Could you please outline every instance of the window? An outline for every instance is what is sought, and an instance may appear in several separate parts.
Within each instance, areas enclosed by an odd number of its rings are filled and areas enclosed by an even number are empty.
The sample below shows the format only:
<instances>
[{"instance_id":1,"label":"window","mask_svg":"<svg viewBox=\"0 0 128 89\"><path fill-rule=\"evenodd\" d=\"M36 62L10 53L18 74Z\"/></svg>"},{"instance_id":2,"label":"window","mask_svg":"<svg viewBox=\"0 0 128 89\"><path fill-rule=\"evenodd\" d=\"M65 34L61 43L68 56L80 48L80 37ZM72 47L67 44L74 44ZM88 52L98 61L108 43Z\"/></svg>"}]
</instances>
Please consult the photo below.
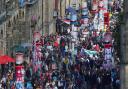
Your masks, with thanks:
<instances>
[{"instance_id":1,"label":"window","mask_svg":"<svg viewBox=\"0 0 128 89\"><path fill-rule=\"evenodd\" d=\"M24 10L19 10L19 18L24 18Z\"/></svg>"},{"instance_id":2,"label":"window","mask_svg":"<svg viewBox=\"0 0 128 89\"><path fill-rule=\"evenodd\" d=\"M21 15L21 10L19 10L19 15L20 19L21 17L22 13Z\"/></svg>"},{"instance_id":3,"label":"window","mask_svg":"<svg viewBox=\"0 0 128 89\"><path fill-rule=\"evenodd\" d=\"M14 25L16 22L16 17L14 17L13 19Z\"/></svg>"},{"instance_id":4,"label":"window","mask_svg":"<svg viewBox=\"0 0 128 89\"><path fill-rule=\"evenodd\" d=\"M3 30L0 31L1 35L3 35Z\"/></svg>"},{"instance_id":5,"label":"window","mask_svg":"<svg viewBox=\"0 0 128 89\"><path fill-rule=\"evenodd\" d=\"M8 26L9 27L11 27L11 21L9 19Z\"/></svg>"}]
</instances>

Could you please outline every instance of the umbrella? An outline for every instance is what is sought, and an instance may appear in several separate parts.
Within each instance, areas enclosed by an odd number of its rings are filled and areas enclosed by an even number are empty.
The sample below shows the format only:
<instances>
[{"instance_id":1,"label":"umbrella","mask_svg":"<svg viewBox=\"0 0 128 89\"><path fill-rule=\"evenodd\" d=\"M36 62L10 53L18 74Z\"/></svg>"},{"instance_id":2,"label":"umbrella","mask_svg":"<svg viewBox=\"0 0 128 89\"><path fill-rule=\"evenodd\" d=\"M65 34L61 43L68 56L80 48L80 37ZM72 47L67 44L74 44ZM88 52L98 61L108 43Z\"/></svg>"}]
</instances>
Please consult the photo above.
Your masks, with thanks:
<instances>
[{"instance_id":1,"label":"umbrella","mask_svg":"<svg viewBox=\"0 0 128 89\"><path fill-rule=\"evenodd\" d=\"M3 60L0 60L0 64L7 64L7 62Z\"/></svg>"},{"instance_id":2,"label":"umbrella","mask_svg":"<svg viewBox=\"0 0 128 89\"><path fill-rule=\"evenodd\" d=\"M4 56L0 56L0 64L5 64L10 62L14 62L16 61L12 58L6 55L2 55Z\"/></svg>"}]
</instances>

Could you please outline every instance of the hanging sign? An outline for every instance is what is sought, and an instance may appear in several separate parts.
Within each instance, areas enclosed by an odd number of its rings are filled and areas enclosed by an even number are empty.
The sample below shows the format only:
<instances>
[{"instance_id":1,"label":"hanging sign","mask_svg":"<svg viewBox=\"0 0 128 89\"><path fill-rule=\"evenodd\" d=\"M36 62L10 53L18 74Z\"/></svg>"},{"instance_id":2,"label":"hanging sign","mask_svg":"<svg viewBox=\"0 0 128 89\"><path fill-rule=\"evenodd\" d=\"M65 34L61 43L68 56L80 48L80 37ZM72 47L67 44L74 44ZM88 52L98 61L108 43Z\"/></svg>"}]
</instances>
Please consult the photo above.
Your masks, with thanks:
<instances>
[{"instance_id":1,"label":"hanging sign","mask_svg":"<svg viewBox=\"0 0 128 89\"><path fill-rule=\"evenodd\" d=\"M77 19L77 14L72 14L71 17L71 21L76 21Z\"/></svg>"},{"instance_id":2,"label":"hanging sign","mask_svg":"<svg viewBox=\"0 0 128 89\"><path fill-rule=\"evenodd\" d=\"M24 70L24 66L17 66L15 67L16 73L16 81L19 81L24 82L24 77L25 71Z\"/></svg>"},{"instance_id":3,"label":"hanging sign","mask_svg":"<svg viewBox=\"0 0 128 89\"><path fill-rule=\"evenodd\" d=\"M82 2L82 8L87 8L87 2Z\"/></svg>"},{"instance_id":4,"label":"hanging sign","mask_svg":"<svg viewBox=\"0 0 128 89\"><path fill-rule=\"evenodd\" d=\"M105 24L108 28L109 26L109 12L105 13L104 14L104 26ZM109 28L106 29L109 30Z\"/></svg>"},{"instance_id":5,"label":"hanging sign","mask_svg":"<svg viewBox=\"0 0 128 89\"><path fill-rule=\"evenodd\" d=\"M97 9L98 11L98 4L95 2L93 2L92 10L96 11Z\"/></svg>"},{"instance_id":6,"label":"hanging sign","mask_svg":"<svg viewBox=\"0 0 128 89\"><path fill-rule=\"evenodd\" d=\"M16 89L24 89L24 74L25 76L24 66L17 66L15 67L16 73Z\"/></svg>"},{"instance_id":7,"label":"hanging sign","mask_svg":"<svg viewBox=\"0 0 128 89\"><path fill-rule=\"evenodd\" d=\"M99 2L99 7L102 8L103 8L104 4L102 0L100 1Z\"/></svg>"},{"instance_id":8,"label":"hanging sign","mask_svg":"<svg viewBox=\"0 0 128 89\"><path fill-rule=\"evenodd\" d=\"M111 59L112 57L112 48L111 47L109 48L105 48L105 60Z\"/></svg>"},{"instance_id":9,"label":"hanging sign","mask_svg":"<svg viewBox=\"0 0 128 89\"><path fill-rule=\"evenodd\" d=\"M104 2L104 8L105 8L104 12L106 13L108 9L108 0L103 0Z\"/></svg>"},{"instance_id":10,"label":"hanging sign","mask_svg":"<svg viewBox=\"0 0 128 89\"><path fill-rule=\"evenodd\" d=\"M87 8L83 8L82 11L82 15L88 15L88 9Z\"/></svg>"},{"instance_id":11,"label":"hanging sign","mask_svg":"<svg viewBox=\"0 0 128 89\"><path fill-rule=\"evenodd\" d=\"M105 33L104 36L104 42L112 42L112 34L110 33Z\"/></svg>"}]
</instances>

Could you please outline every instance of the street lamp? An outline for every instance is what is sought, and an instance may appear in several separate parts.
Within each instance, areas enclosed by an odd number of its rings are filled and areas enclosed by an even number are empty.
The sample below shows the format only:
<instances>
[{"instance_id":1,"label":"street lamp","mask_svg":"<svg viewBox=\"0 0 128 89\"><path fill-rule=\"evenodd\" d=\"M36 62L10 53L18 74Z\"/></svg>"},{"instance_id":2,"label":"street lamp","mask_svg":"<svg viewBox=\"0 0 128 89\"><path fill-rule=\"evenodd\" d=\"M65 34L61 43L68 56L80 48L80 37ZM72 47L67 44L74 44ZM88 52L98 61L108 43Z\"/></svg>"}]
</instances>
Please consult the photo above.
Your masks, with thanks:
<instances>
[{"instance_id":1,"label":"street lamp","mask_svg":"<svg viewBox=\"0 0 128 89\"><path fill-rule=\"evenodd\" d=\"M58 12L59 11L55 10L53 12L53 18L57 18L58 16Z\"/></svg>"}]
</instances>

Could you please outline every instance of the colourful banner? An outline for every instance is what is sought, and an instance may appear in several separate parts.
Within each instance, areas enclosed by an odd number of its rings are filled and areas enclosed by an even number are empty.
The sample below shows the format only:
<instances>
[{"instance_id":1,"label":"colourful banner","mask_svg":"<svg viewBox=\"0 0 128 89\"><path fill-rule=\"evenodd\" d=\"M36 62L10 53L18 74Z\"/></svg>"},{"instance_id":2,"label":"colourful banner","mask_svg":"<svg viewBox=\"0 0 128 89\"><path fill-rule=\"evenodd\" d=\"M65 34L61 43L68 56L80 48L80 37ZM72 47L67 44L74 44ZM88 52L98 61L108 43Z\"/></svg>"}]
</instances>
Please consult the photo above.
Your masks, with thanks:
<instances>
[{"instance_id":1,"label":"colourful banner","mask_svg":"<svg viewBox=\"0 0 128 89\"><path fill-rule=\"evenodd\" d=\"M104 25L106 26L106 30L109 30L109 20L110 22L109 16L109 12L105 13L104 14Z\"/></svg>"},{"instance_id":2,"label":"colourful banner","mask_svg":"<svg viewBox=\"0 0 128 89\"><path fill-rule=\"evenodd\" d=\"M99 52L96 51L93 51L84 49L85 53L87 53L89 55L95 55Z\"/></svg>"},{"instance_id":3,"label":"colourful banner","mask_svg":"<svg viewBox=\"0 0 128 89\"><path fill-rule=\"evenodd\" d=\"M16 73L16 81L19 81L24 82L24 77L25 71L24 70L24 66L20 65L22 66L17 66L15 67Z\"/></svg>"},{"instance_id":4,"label":"colourful banner","mask_svg":"<svg viewBox=\"0 0 128 89\"><path fill-rule=\"evenodd\" d=\"M88 15L88 9L87 8L83 8L82 11L82 15Z\"/></svg>"},{"instance_id":5,"label":"colourful banner","mask_svg":"<svg viewBox=\"0 0 128 89\"><path fill-rule=\"evenodd\" d=\"M77 14L72 14L71 17L71 21L77 21Z\"/></svg>"}]
</instances>

